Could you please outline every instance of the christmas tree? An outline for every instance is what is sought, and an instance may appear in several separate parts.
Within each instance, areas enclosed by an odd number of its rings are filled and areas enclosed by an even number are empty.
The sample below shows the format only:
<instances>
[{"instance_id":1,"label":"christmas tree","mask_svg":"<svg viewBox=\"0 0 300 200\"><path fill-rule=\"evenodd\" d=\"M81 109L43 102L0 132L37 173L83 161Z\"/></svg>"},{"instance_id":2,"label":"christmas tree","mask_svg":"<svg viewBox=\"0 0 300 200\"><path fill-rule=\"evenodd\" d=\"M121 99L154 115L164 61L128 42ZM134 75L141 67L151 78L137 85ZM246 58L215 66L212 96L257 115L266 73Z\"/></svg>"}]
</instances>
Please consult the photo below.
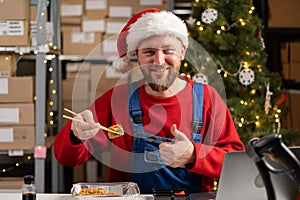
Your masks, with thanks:
<instances>
[{"instance_id":1,"label":"christmas tree","mask_svg":"<svg viewBox=\"0 0 300 200\"><path fill-rule=\"evenodd\" d=\"M265 65L267 56L265 52L265 47L261 34L263 27L261 20L255 13L255 9L251 0L195 0L192 4L192 14L187 21L190 37L195 42L202 48L201 52L206 51L208 54L195 52L186 54L192 55L198 59L186 59L181 68L181 72L197 81L207 83L219 87L216 83L216 76L221 77L225 89L226 97L226 102L231 112L239 134L242 140L246 144L252 137L261 137L268 134L278 133L282 135L283 141L289 145L292 145L296 137L296 132L281 127L281 118L284 113L283 95L281 89L281 78L279 74L271 71ZM217 67L212 67L213 62Z\"/></svg>"}]
</instances>

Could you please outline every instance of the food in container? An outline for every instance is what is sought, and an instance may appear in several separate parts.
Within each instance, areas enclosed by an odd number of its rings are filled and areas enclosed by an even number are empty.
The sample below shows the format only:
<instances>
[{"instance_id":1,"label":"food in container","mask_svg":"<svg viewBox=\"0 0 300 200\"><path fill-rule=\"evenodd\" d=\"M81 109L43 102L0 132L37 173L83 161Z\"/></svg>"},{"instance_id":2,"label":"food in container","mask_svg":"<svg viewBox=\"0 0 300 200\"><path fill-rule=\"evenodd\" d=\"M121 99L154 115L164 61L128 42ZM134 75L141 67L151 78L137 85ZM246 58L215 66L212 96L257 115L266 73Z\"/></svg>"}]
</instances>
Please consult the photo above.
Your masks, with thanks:
<instances>
[{"instance_id":1,"label":"food in container","mask_svg":"<svg viewBox=\"0 0 300 200\"><path fill-rule=\"evenodd\" d=\"M132 182L117 182L115 183L79 183L73 184L73 186L71 190L71 194L74 196L79 197L88 197L88 196L92 197L99 196L103 196L107 197L110 196L131 196L138 195L141 193L137 184Z\"/></svg>"}]
</instances>

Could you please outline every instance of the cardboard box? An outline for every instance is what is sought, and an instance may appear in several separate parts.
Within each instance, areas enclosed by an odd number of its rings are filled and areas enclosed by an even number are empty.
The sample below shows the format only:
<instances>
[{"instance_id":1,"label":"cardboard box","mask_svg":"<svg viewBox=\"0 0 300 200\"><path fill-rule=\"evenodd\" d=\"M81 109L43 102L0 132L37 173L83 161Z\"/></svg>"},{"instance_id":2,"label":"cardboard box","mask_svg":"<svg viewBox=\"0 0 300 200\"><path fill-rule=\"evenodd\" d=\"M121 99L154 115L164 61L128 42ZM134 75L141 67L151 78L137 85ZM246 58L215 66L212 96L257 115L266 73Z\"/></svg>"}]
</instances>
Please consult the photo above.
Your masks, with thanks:
<instances>
[{"instance_id":1,"label":"cardboard box","mask_svg":"<svg viewBox=\"0 0 300 200\"><path fill-rule=\"evenodd\" d=\"M3 103L15 103L19 102L20 103L25 103L25 102L29 103L33 102L34 97L35 93L34 82L34 77L28 76L24 76L26 77L16 77L0 78L0 102Z\"/></svg>"},{"instance_id":2,"label":"cardboard box","mask_svg":"<svg viewBox=\"0 0 300 200\"><path fill-rule=\"evenodd\" d=\"M129 6L133 7L137 5L138 4L138 0L121 0L123 1L117 0L109 0L108 2L108 6Z\"/></svg>"},{"instance_id":3,"label":"cardboard box","mask_svg":"<svg viewBox=\"0 0 300 200\"><path fill-rule=\"evenodd\" d=\"M299 21L300 15L299 9L300 7L300 1L298 0L292 0L284 1L284 2L280 0L269 0L268 2L269 6L268 25L269 27L274 28L299 28L300 26L300 19Z\"/></svg>"},{"instance_id":4,"label":"cardboard box","mask_svg":"<svg viewBox=\"0 0 300 200\"><path fill-rule=\"evenodd\" d=\"M61 26L61 30L62 34L64 32L72 32L74 31L79 32L83 31L81 29L81 25L64 24L62 24Z\"/></svg>"},{"instance_id":5,"label":"cardboard box","mask_svg":"<svg viewBox=\"0 0 300 200\"><path fill-rule=\"evenodd\" d=\"M64 80L63 79L62 90L63 88L62 98L63 100L74 101L79 101L77 100L84 101L89 101L89 84L90 78L86 76L82 77L81 76L79 77L68 78Z\"/></svg>"},{"instance_id":6,"label":"cardboard box","mask_svg":"<svg viewBox=\"0 0 300 200\"><path fill-rule=\"evenodd\" d=\"M68 55L84 55L89 56L87 55L97 56L102 55L101 50L102 34L99 32L86 32L70 31L67 31L63 32L63 54Z\"/></svg>"},{"instance_id":7,"label":"cardboard box","mask_svg":"<svg viewBox=\"0 0 300 200\"><path fill-rule=\"evenodd\" d=\"M165 0L137 0L137 7L136 5L133 9L134 14L135 14L144 10L151 8L157 8L161 10L167 10L168 6L167 5L167 1Z\"/></svg>"},{"instance_id":8,"label":"cardboard box","mask_svg":"<svg viewBox=\"0 0 300 200\"><path fill-rule=\"evenodd\" d=\"M0 3L0 20L29 20L30 14L30 4L29 0L1 0Z\"/></svg>"},{"instance_id":9,"label":"cardboard box","mask_svg":"<svg viewBox=\"0 0 300 200\"><path fill-rule=\"evenodd\" d=\"M93 64L91 67L91 101L93 101L103 94L105 92L117 85L123 84L127 82L128 82L128 76L125 74L118 73L114 72L114 71L111 66L103 64Z\"/></svg>"},{"instance_id":10,"label":"cardboard box","mask_svg":"<svg viewBox=\"0 0 300 200\"><path fill-rule=\"evenodd\" d=\"M85 32L98 32L102 33L105 32L105 20L103 19L83 19L82 22L82 31Z\"/></svg>"},{"instance_id":11,"label":"cardboard box","mask_svg":"<svg viewBox=\"0 0 300 200\"><path fill-rule=\"evenodd\" d=\"M292 42L291 45L291 62L300 62L300 43L299 41L297 42Z\"/></svg>"},{"instance_id":12,"label":"cardboard box","mask_svg":"<svg viewBox=\"0 0 300 200\"><path fill-rule=\"evenodd\" d=\"M300 42L294 41L296 42L284 42L280 44L281 62L300 62Z\"/></svg>"},{"instance_id":13,"label":"cardboard box","mask_svg":"<svg viewBox=\"0 0 300 200\"><path fill-rule=\"evenodd\" d=\"M282 70L281 74L283 79L290 80L300 81L300 62L298 63L283 63L282 66Z\"/></svg>"},{"instance_id":14,"label":"cardboard box","mask_svg":"<svg viewBox=\"0 0 300 200\"><path fill-rule=\"evenodd\" d=\"M14 126L0 127L0 150L24 150L33 149L35 142L35 126L29 126L31 125L27 126Z\"/></svg>"},{"instance_id":15,"label":"cardboard box","mask_svg":"<svg viewBox=\"0 0 300 200\"><path fill-rule=\"evenodd\" d=\"M5 104L1 103L3 104L0 104L0 126L7 125L34 125L35 123L35 107L33 103L26 103L8 104L10 103Z\"/></svg>"},{"instance_id":16,"label":"cardboard box","mask_svg":"<svg viewBox=\"0 0 300 200\"><path fill-rule=\"evenodd\" d=\"M118 55L117 46L117 39L118 35L116 33L115 35L111 34L104 34L103 36L102 47L101 45L102 54L108 56L116 56Z\"/></svg>"},{"instance_id":17,"label":"cardboard box","mask_svg":"<svg viewBox=\"0 0 300 200\"><path fill-rule=\"evenodd\" d=\"M82 17L80 16L81 17L74 16L76 17L61 17L61 24L64 25L79 25L81 26L82 21Z\"/></svg>"},{"instance_id":18,"label":"cardboard box","mask_svg":"<svg viewBox=\"0 0 300 200\"><path fill-rule=\"evenodd\" d=\"M0 21L1 30L0 31L0 46L29 46L30 44L30 40L29 21L23 20L11 20L7 21Z\"/></svg>"},{"instance_id":19,"label":"cardboard box","mask_svg":"<svg viewBox=\"0 0 300 200\"><path fill-rule=\"evenodd\" d=\"M111 17L119 17L130 18L132 16L133 12L133 7L131 6L109 6L108 11L108 16Z\"/></svg>"},{"instance_id":20,"label":"cardboard box","mask_svg":"<svg viewBox=\"0 0 300 200\"><path fill-rule=\"evenodd\" d=\"M84 1L82 0L61 0L60 3L60 16L63 17L79 17L83 15L84 13Z\"/></svg>"},{"instance_id":21,"label":"cardboard box","mask_svg":"<svg viewBox=\"0 0 300 200\"><path fill-rule=\"evenodd\" d=\"M106 19L106 28L105 32L107 35L114 34L119 34L120 32L126 24L128 20L126 19L128 18L112 18L110 17Z\"/></svg>"},{"instance_id":22,"label":"cardboard box","mask_svg":"<svg viewBox=\"0 0 300 200\"><path fill-rule=\"evenodd\" d=\"M24 182L24 178L22 177L1 177L0 180L0 190L19 190L21 191L22 186Z\"/></svg>"},{"instance_id":23,"label":"cardboard box","mask_svg":"<svg viewBox=\"0 0 300 200\"><path fill-rule=\"evenodd\" d=\"M17 62L17 58L16 54L0 54L0 77L10 77L15 75L16 74Z\"/></svg>"},{"instance_id":24,"label":"cardboard box","mask_svg":"<svg viewBox=\"0 0 300 200\"><path fill-rule=\"evenodd\" d=\"M299 91L293 90L289 90L286 92L287 96L285 103L285 111L283 119L283 127L296 130L300 135L300 127L299 118L298 114L300 113L300 104L299 106L300 99L300 95ZM298 144L300 142L299 140Z\"/></svg>"},{"instance_id":25,"label":"cardboard box","mask_svg":"<svg viewBox=\"0 0 300 200\"><path fill-rule=\"evenodd\" d=\"M88 19L105 19L107 17L108 13L108 4L107 0L85 0L85 14Z\"/></svg>"}]
</instances>

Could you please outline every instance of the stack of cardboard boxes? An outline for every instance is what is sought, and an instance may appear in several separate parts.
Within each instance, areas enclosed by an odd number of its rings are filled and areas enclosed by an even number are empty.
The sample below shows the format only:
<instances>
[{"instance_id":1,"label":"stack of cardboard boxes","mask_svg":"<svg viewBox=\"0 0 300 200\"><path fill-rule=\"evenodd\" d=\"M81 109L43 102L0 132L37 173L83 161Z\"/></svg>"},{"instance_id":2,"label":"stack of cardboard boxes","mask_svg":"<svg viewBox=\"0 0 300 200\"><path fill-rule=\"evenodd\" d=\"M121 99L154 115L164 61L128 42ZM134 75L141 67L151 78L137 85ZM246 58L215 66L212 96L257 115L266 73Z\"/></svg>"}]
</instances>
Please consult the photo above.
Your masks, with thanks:
<instances>
[{"instance_id":1,"label":"stack of cardboard boxes","mask_svg":"<svg viewBox=\"0 0 300 200\"><path fill-rule=\"evenodd\" d=\"M300 28L300 21L298 20L300 17L299 9L300 5L300 1L298 0L289 0L284 2L284 3L280 0L269 0L268 3L269 12L268 15L268 27L273 28Z\"/></svg>"},{"instance_id":2,"label":"stack of cardboard boxes","mask_svg":"<svg viewBox=\"0 0 300 200\"><path fill-rule=\"evenodd\" d=\"M0 133L1 137L0 142L0 150L17 150L32 149L34 146L35 123L34 108L34 77L17 77L16 75L18 55L13 52L0 52ZM24 0L20 1L16 0L5 0L0 2L0 47L30 46L29 28L30 14L30 4L29 0Z\"/></svg>"},{"instance_id":3,"label":"stack of cardboard boxes","mask_svg":"<svg viewBox=\"0 0 300 200\"><path fill-rule=\"evenodd\" d=\"M96 56L107 56L116 55L116 37L127 21L132 15L146 8L155 7L162 9L167 9L167 4L165 0L158 0L154 1L148 0L124 0L126 1L113 0L60 0L60 7L61 27L63 38L63 45L62 50L64 55L73 55Z\"/></svg>"},{"instance_id":4,"label":"stack of cardboard boxes","mask_svg":"<svg viewBox=\"0 0 300 200\"><path fill-rule=\"evenodd\" d=\"M30 9L30 5L29 0L24 0L20 1L16 0L5 0L0 2L0 46L29 46L30 42L29 29Z\"/></svg>"},{"instance_id":5,"label":"stack of cardboard boxes","mask_svg":"<svg viewBox=\"0 0 300 200\"><path fill-rule=\"evenodd\" d=\"M34 148L35 140L35 108L34 97L35 93L34 89L35 79L31 76L17 77L16 74L18 61L20 57L13 51L1 51L0 54L0 151L6 152L9 155L21 155L24 150L31 150ZM0 3L0 47L4 49L19 47L25 48L29 47L31 42L30 33L31 8L29 0L2 0ZM20 189L23 182L23 178L17 177L0 177L0 189Z\"/></svg>"},{"instance_id":6,"label":"stack of cardboard boxes","mask_svg":"<svg viewBox=\"0 0 300 200\"><path fill-rule=\"evenodd\" d=\"M296 83L298 86L300 82L300 42L294 41L295 42L286 43L282 43L281 46L281 51L282 71L282 75L283 79ZM300 134L300 126L298 118L298 113L300 113L300 108L299 104L300 100L300 90L291 89L287 91L287 98L285 102L285 103L287 110L287 114L285 118L285 122L287 127L295 130L299 132ZM300 144L300 140L296 143Z\"/></svg>"}]
</instances>

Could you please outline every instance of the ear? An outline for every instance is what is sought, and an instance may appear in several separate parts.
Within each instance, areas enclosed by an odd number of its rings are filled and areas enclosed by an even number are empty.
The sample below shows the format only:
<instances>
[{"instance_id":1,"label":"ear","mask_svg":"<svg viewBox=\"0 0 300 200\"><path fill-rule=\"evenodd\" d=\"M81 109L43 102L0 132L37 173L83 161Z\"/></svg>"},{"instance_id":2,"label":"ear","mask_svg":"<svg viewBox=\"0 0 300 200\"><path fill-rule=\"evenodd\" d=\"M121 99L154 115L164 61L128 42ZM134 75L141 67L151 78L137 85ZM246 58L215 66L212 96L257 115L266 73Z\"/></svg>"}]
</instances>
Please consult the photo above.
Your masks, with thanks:
<instances>
[{"instance_id":1,"label":"ear","mask_svg":"<svg viewBox=\"0 0 300 200\"><path fill-rule=\"evenodd\" d=\"M182 47L182 51L181 56L182 54L181 59L182 60L184 60L187 49L187 47L183 45Z\"/></svg>"}]
</instances>

